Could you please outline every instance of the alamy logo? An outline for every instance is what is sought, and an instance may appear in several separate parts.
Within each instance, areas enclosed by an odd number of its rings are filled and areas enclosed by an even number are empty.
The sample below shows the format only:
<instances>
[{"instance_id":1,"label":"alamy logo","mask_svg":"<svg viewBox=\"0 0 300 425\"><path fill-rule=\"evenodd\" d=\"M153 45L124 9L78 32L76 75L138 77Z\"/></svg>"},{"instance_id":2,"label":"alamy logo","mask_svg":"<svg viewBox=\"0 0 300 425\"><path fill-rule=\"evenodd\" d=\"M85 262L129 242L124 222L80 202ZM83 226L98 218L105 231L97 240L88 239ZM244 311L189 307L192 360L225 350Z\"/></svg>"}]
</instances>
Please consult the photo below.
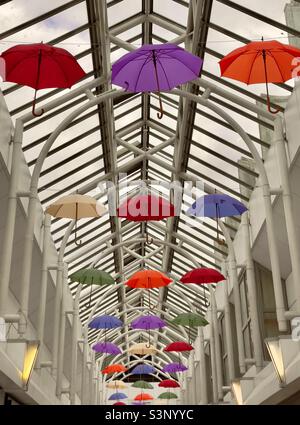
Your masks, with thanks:
<instances>
[{"instance_id":1,"label":"alamy logo","mask_svg":"<svg viewBox=\"0 0 300 425\"><path fill-rule=\"evenodd\" d=\"M300 341L300 317L296 317L291 320L292 334L291 332L292 340L296 342Z\"/></svg>"},{"instance_id":2,"label":"alamy logo","mask_svg":"<svg viewBox=\"0 0 300 425\"><path fill-rule=\"evenodd\" d=\"M6 325L5 321L1 316L0 318L0 342L6 342Z\"/></svg>"}]
</instances>

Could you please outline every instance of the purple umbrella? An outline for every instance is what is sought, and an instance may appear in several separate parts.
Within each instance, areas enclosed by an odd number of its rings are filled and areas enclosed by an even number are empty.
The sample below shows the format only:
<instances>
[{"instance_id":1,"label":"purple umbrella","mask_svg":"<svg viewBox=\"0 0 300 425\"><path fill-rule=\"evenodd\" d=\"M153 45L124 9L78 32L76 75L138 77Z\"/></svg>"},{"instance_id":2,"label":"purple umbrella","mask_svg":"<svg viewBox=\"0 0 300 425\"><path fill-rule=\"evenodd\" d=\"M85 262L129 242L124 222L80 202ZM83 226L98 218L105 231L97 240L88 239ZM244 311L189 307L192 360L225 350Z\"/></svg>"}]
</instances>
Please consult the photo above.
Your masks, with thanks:
<instances>
[{"instance_id":1,"label":"purple umbrella","mask_svg":"<svg viewBox=\"0 0 300 425\"><path fill-rule=\"evenodd\" d=\"M187 210L187 214L194 216L217 218L217 239L219 239L218 224L218 219L222 217L226 217L242 215L247 209L245 205L236 199L228 195L224 194L212 194L208 195L205 195L196 200L192 206Z\"/></svg>"},{"instance_id":2,"label":"purple umbrella","mask_svg":"<svg viewBox=\"0 0 300 425\"><path fill-rule=\"evenodd\" d=\"M119 319L113 316L107 315L101 315L103 316L98 316L93 319L89 324L89 328L98 329L111 329L123 326L123 322Z\"/></svg>"},{"instance_id":3,"label":"purple umbrella","mask_svg":"<svg viewBox=\"0 0 300 425\"><path fill-rule=\"evenodd\" d=\"M160 329L166 326L166 324L160 317L152 315L144 315L146 316L141 316L136 319L132 321L131 326L133 329L137 329L148 330L149 332L149 347L150 345L150 329Z\"/></svg>"},{"instance_id":4,"label":"purple umbrella","mask_svg":"<svg viewBox=\"0 0 300 425\"><path fill-rule=\"evenodd\" d=\"M134 405L146 405L146 403L142 401L135 401L130 404Z\"/></svg>"},{"instance_id":5,"label":"purple umbrella","mask_svg":"<svg viewBox=\"0 0 300 425\"><path fill-rule=\"evenodd\" d=\"M170 373L174 373L187 371L188 369L187 367L180 363L172 363L165 365L162 370L163 372Z\"/></svg>"},{"instance_id":6,"label":"purple umbrella","mask_svg":"<svg viewBox=\"0 0 300 425\"><path fill-rule=\"evenodd\" d=\"M132 370L131 374L138 374L140 375L145 374L153 374L155 372L155 368L153 366L145 364L141 364L137 366Z\"/></svg>"},{"instance_id":7,"label":"purple umbrella","mask_svg":"<svg viewBox=\"0 0 300 425\"><path fill-rule=\"evenodd\" d=\"M115 392L117 393L114 393L110 396L108 400L120 400L128 398L126 395L127 394L121 393Z\"/></svg>"},{"instance_id":8,"label":"purple umbrella","mask_svg":"<svg viewBox=\"0 0 300 425\"><path fill-rule=\"evenodd\" d=\"M159 92L160 113L157 115L160 120L163 115L163 111L160 91L168 91L177 86L196 79L199 75L203 64L203 60L174 44L159 44L157 45L144 45L140 48L123 56L116 62L112 65L112 82L117 85L122 87L129 91L137 93L142 92Z\"/></svg>"},{"instance_id":9,"label":"purple umbrella","mask_svg":"<svg viewBox=\"0 0 300 425\"><path fill-rule=\"evenodd\" d=\"M97 343L92 346L93 350L99 353L111 354L114 355L121 354L121 350L114 344L109 342L100 342L98 343Z\"/></svg>"}]
</instances>

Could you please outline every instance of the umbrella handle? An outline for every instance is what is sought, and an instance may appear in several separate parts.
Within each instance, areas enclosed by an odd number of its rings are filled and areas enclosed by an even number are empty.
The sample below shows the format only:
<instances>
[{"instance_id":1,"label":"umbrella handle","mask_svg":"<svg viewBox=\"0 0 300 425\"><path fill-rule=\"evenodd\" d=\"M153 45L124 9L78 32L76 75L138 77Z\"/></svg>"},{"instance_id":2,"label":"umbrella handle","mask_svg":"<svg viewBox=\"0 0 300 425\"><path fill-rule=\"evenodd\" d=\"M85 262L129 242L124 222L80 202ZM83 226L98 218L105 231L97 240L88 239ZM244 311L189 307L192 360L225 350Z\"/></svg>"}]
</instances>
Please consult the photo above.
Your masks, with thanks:
<instances>
[{"instance_id":1,"label":"umbrella handle","mask_svg":"<svg viewBox=\"0 0 300 425\"><path fill-rule=\"evenodd\" d=\"M78 213L78 204L76 201L76 209L75 226L75 235L74 242L76 246L80 246L82 245L82 241L80 239L77 243L77 229Z\"/></svg>"},{"instance_id":2,"label":"umbrella handle","mask_svg":"<svg viewBox=\"0 0 300 425\"><path fill-rule=\"evenodd\" d=\"M34 101L33 99L32 108L32 115L36 117L38 117L44 114L44 109L41 109L41 111L38 115L38 112L37 114L35 109L36 107L36 98L37 90L35 90Z\"/></svg>"},{"instance_id":3,"label":"umbrella handle","mask_svg":"<svg viewBox=\"0 0 300 425\"><path fill-rule=\"evenodd\" d=\"M280 112L280 108L278 108L274 110L271 109L271 104L269 94L267 94L267 103L268 111L272 114L278 114L276 113Z\"/></svg>"},{"instance_id":4,"label":"umbrella handle","mask_svg":"<svg viewBox=\"0 0 300 425\"><path fill-rule=\"evenodd\" d=\"M269 92L268 83L267 67L266 60L266 52L267 51L263 50L262 55L263 59L265 76L266 84L267 102L267 107L269 112L273 114L277 114L280 110L280 108L278 108L274 110L271 109L271 105ZM263 37L262 40L263 42Z\"/></svg>"},{"instance_id":5,"label":"umbrella handle","mask_svg":"<svg viewBox=\"0 0 300 425\"><path fill-rule=\"evenodd\" d=\"M160 92L158 93L159 99L160 112L157 113L157 118L161 120L163 117L164 113L162 101L161 97Z\"/></svg>"},{"instance_id":6,"label":"umbrella handle","mask_svg":"<svg viewBox=\"0 0 300 425\"><path fill-rule=\"evenodd\" d=\"M146 235L146 243L147 245L151 245L153 242L153 238L151 237L147 234Z\"/></svg>"}]
</instances>

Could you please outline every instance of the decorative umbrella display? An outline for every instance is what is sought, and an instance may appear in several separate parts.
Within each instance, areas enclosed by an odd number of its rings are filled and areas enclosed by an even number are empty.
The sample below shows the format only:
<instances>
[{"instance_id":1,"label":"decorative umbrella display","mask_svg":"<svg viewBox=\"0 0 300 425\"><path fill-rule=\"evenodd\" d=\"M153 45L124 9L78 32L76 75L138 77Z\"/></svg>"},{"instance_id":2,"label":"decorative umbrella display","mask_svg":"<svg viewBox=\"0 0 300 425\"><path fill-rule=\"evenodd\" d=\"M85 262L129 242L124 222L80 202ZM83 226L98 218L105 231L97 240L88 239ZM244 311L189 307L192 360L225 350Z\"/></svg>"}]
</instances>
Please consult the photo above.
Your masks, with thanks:
<instances>
[{"instance_id":1,"label":"decorative umbrella display","mask_svg":"<svg viewBox=\"0 0 300 425\"><path fill-rule=\"evenodd\" d=\"M191 327L195 327L204 326L208 325L209 323L204 317L198 314L194 313L181 313L183 314L179 314L176 318L172 320L172 323L183 326L187 326L188 327L189 335L189 342L190 340L190 335Z\"/></svg>"},{"instance_id":2,"label":"decorative umbrella display","mask_svg":"<svg viewBox=\"0 0 300 425\"><path fill-rule=\"evenodd\" d=\"M180 386L180 385L177 381L169 379L168 379L161 381L158 386L160 387L167 388L179 388Z\"/></svg>"},{"instance_id":3,"label":"decorative umbrella display","mask_svg":"<svg viewBox=\"0 0 300 425\"><path fill-rule=\"evenodd\" d=\"M139 289L147 289L149 296L149 306L151 309L151 300L150 289L155 288L163 287L169 285L173 280L166 276L162 273L158 271L150 270L142 270L135 273L130 278L126 283L126 285L132 288Z\"/></svg>"},{"instance_id":4,"label":"decorative umbrella display","mask_svg":"<svg viewBox=\"0 0 300 425\"><path fill-rule=\"evenodd\" d=\"M92 268L90 269L84 268L77 271L70 275L71 282L76 282L81 284L90 285L90 294L89 305L91 304L92 290L92 286L95 285L99 286L108 285L114 284L115 282L111 275L104 271Z\"/></svg>"},{"instance_id":5,"label":"decorative umbrella display","mask_svg":"<svg viewBox=\"0 0 300 425\"><path fill-rule=\"evenodd\" d=\"M128 387L127 386L123 381L119 380L113 380L115 381L110 381L106 386L107 388L116 390L120 389L124 389Z\"/></svg>"},{"instance_id":6,"label":"decorative umbrella display","mask_svg":"<svg viewBox=\"0 0 300 425\"><path fill-rule=\"evenodd\" d=\"M145 355L149 355L156 354L158 350L155 347L151 345L150 346L145 343L138 343L129 348L128 352L131 354L140 355L144 356Z\"/></svg>"},{"instance_id":7,"label":"decorative umbrella display","mask_svg":"<svg viewBox=\"0 0 300 425\"><path fill-rule=\"evenodd\" d=\"M119 364L113 364L108 366L100 372L103 374L107 374L122 373L127 371L127 370L123 365ZM122 382L121 380L120 382Z\"/></svg>"},{"instance_id":8,"label":"decorative umbrella display","mask_svg":"<svg viewBox=\"0 0 300 425\"><path fill-rule=\"evenodd\" d=\"M283 44L277 41L264 41L263 38L261 42L251 42L244 46L233 51L224 57L219 63L222 76L244 82L248 84L266 83L267 102L268 110L272 113L276 113L280 110L271 111L268 83L283 83L293 77L293 69L296 65L292 66L294 58L300 57L300 50L294 46Z\"/></svg>"},{"instance_id":9,"label":"decorative umbrella display","mask_svg":"<svg viewBox=\"0 0 300 425\"><path fill-rule=\"evenodd\" d=\"M218 221L221 217L225 217L238 216L243 214L247 209L245 205L231 196L224 194L212 194L208 195L205 195L197 199L191 207L187 210L187 214L193 216L208 217L216 219L217 227L217 240L219 240L219 230Z\"/></svg>"},{"instance_id":10,"label":"decorative umbrella display","mask_svg":"<svg viewBox=\"0 0 300 425\"><path fill-rule=\"evenodd\" d=\"M151 394L145 393L140 393L142 394L138 394L134 399L136 401L148 401L153 400L153 396L149 395Z\"/></svg>"},{"instance_id":11,"label":"decorative umbrella display","mask_svg":"<svg viewBox=\"0 0 300 425\"><path fill-rule=\"evenodd\" d=\"M113 405L118 406L122 405L126 405L126 403L122 402L115 402L117 403L113 403Z\"/></svg>"},{"instance_id":12,"label":"decorative umbrella display","mask_svg":"<svg viewBox=\"0 0 300 425\"><path fill-rule=\"evenodd\" d=\"M184 372L188 370L188 368L184 365L180 363L171 363L166 365L165 365L162 370L163 372L168 373L173 373Z\"/></svg>"},{"instance_id":13,"label":"decorative umbrella display","mask_svg":"<svg viewBox=\"0 0 300 425\"><path fill-rule=\"evenodd\" d=\"M1 55L5 62L5 81L12 82L22 85L32 87L35 91L32 107L32 115L39 116L43 114L43 109L39 115L35 112L36 98L37 90L49 88L69 88L86 75L84 71L78 63L74 56L70 54L67 50L47 44L39 43L35 44L24 44L14 46L3 52Z\"/></svg>"},{"instance_id":14,"label":"decorative umbrella display","mask_svg":"<svg viewBox=\"0 0 300 425\"><path fill-rule=\"evenodd\" d=\"M141 380L134 382L132 385L132 387L136 388L147 389L153 389L153 385L152 385L146 381L142 380Z\"/></svg>"},{"instance_id":15,"label":"decorative umbrella display","mask_svg":"<svg viewBox=\"0 0 300 425\"><path fill-rule=\"evenodd\" d=\"M46 212L54 217L61 218L67 218L75 220L75 245L81 245L77 241L77 220L84 218L99 217L107 211L106 208L92 197L85 195L75 194L77 195L70 195L62 197L46 208Z\"/></svg>"},{"instance_id":16,"label":"decorative umbrella display","mask_svg":"<svg viewBox=\"0 0 300 425\"><path fill-rule=\"evenodd\" d=\"M160 113L156 115L161 119L163 115L163 109L160 91L168 91L177 86L189 82L199 77L203 62L201 58L195 56L176 45L172 44L164 44L160 45L144 45L140 48L123 56L112 65L112 82L117 85L122 87L129 91L136 93L143 92L158 92L160 107Z\"/></svg>"},{"instance_id":17,"label":"decorative umbrella display","mask_svg":"<svg viewBox=\"0 0 300 425\"><path fill-rule=\"evenodd\" d=\"M89 328L100 330L100 329L104 329L104 339L106 342L106 331L109 329L114 329L123 326L123 322L119 319L113 316L107 315L101 315L103 316L98 316L93 319L89 324Z\"/></svg>"},{"instance_id":18,"label":"decorative umbrella display","mask_svg":"<svg viewBox=\"0 0 300 425\"><path fill-rule=\"evenodd\" d=\"M150 330L157 329L161 329L166 326L166 324L160 317L152 315L147 315L145 316L141 316L132 321L131 326L132 329L135 329L148 330L149 334L149 343L148 347L150 348L150 341L151 335Z\"/></svg>"},{"instance_id":19,"label":"decorative umbrella display","mask_svg":"<svg viewBox=\"0 0 300 425\"><path fill-rule=\"evenodd\" d=\"M139 364L141 365L137 365L131 372L131 374L141 375L146 374L151 374L155 373L155 369L153 366L146 364Z\"/></svg>"},{"instance_id":20,"label":"decorative umbrella display","mask_svg":"<svg viewBox=\"0 0 300 425\"><path fill-rule=\"evenodd\" d=\"M92 346L92 349L98 353L102 353L106 354L113 355L121 354L121 350L115 344L108 342L98 342Z\"/></svg>"},{"instance_id":21,"label":"decorative umbrella display","mask_svg":"<svg viewBox=\"0 0 300 425\"><path fill-rule=\"evenodd\" d=\"M177 399L178 397L175 393L169 392L163 392L165 393L161 393L158 397L160 399L166 399L168 400L173 399Z\"/></svg>"},{"instance_id":22,"label":"decorative umbrella display","mask_svg":"<svg viewBox=\"0 0 300 425\"><path fill-rule=\"evenodd\" d=\"M115 400L119 400L126 399L128 398L126 394L117 392L115 393L114 393L110 396L108 400L112 400L111 401Z\"/></svg>"}]
</instances>

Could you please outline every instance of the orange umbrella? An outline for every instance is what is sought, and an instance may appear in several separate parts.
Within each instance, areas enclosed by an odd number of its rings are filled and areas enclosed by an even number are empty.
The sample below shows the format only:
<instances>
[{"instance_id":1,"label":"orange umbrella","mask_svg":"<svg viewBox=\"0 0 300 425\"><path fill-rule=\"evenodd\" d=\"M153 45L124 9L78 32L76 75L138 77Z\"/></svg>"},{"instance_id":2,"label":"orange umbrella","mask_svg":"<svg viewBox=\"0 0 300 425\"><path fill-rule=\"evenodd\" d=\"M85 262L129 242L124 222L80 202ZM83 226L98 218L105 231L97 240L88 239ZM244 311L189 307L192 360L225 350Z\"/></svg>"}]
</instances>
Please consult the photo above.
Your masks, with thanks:
<instances>
[{"instance_id":1,"label":"orange umbrella","mask_svg":"<svg viewBox=\"0 0 300 425\"><path fill-rule=\"evenodd\" d=\"M148 270L143 270L135 273L125 284L133 288L147 289L149 290L152 288L157 288L166 286L172 282L172 279L169 278L162 273L158 271ZM150 290L149 292L149 305L151 309L150 300Z\"/></svg>"},{"instance_id":2,"label":"orange umbrella","mask_svg":"<svg viewBox=\"0 0 300 425\"><path fill-rule=\"evenodd\" d=\"M126 372L127 370L123 365L119 364L108 365L105 369L102 370L102 374L108 374L119 373Z\"/></svg>"},{"instance_id":3,"label":"orange umbrella","mask_svg":"<svg viewBox=\"0 0 300 425\"><path fill-rule=\"evenodd\" d=\"M290 45L286 45L276 41L263 41L263 38L261 42L251 42L244 46L233 51L224 57L219 63L221 70L221 76L227 77L250 84L266 83L268 110L272 113L276 113L280 110L273 111L271 110L268 86L268 82L277 83L283 83L293 77L293 69L297 64L292 65L294 58L300 57L300 49Z\"/></svg>"},{"instance_id":4,"label":"orange umbrella","mask_svg":"<svg viewBox=\"0 0 300 425\"><path fill-rule=\"evenodd\" d=\"M150 394L146 393L142 393L138 395L133 399L136 401L146 401L153 400L153 398Z\"/></svg>"}]
</instances>

